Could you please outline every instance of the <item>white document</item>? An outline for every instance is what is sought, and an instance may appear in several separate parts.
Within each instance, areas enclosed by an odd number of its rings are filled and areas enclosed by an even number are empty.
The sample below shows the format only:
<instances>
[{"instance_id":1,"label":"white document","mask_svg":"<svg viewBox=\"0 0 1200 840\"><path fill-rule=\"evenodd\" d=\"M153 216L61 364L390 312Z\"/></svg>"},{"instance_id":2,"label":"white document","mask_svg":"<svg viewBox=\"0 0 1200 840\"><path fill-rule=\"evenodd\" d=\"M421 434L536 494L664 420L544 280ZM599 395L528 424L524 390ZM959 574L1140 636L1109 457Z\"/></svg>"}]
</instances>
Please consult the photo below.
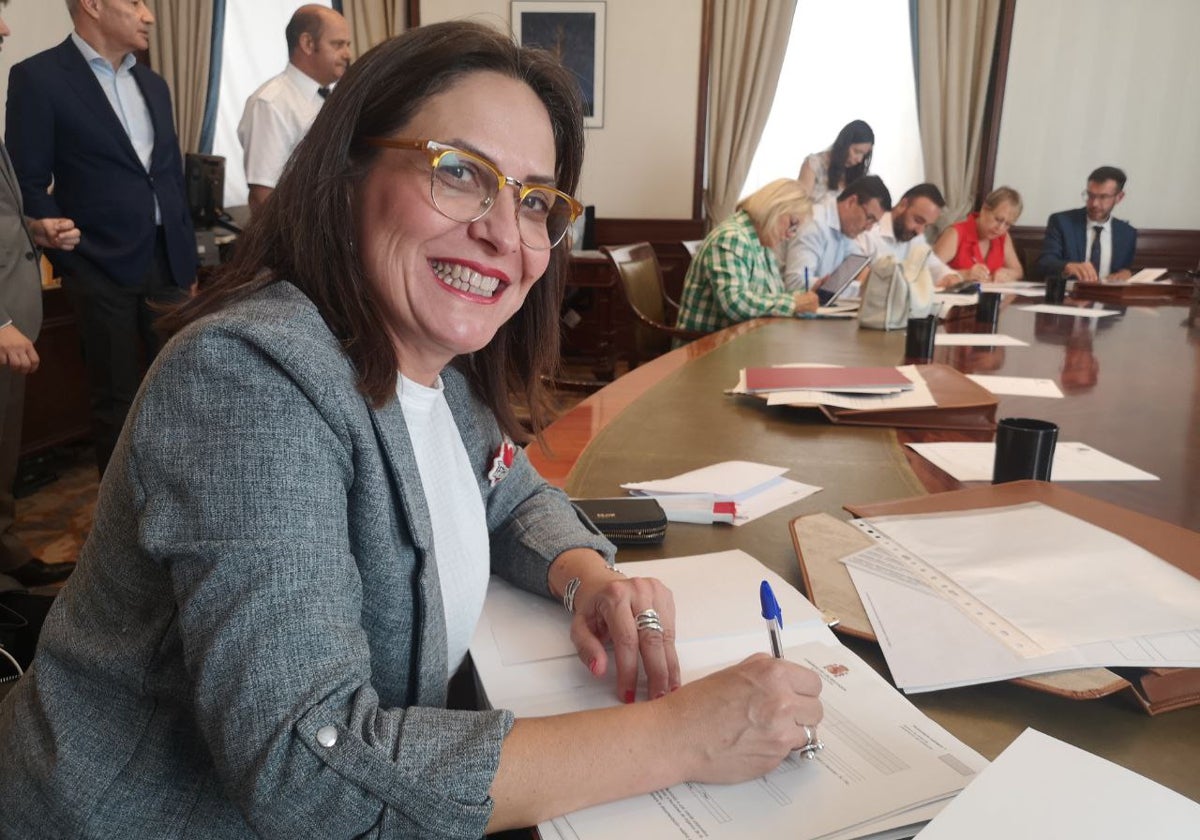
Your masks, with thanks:
<instances>
[{"instance_id":1,"label":"white document","mask_svg":"<svg viewBox=\"0 0 1200 840\"><path fill-rule=\"evenodd\" d=\"M1029 346L1028 342L1003 334L979 333L956 333L938 332L935 336L935 346L1018 346L1022 347Z\"/></svg>"},{"instance_id":2,"label":"white document","mask_svg":"<svg viewBox=\"0 0 1200 840\"><path fill-rule=\"evenodd\" d=\"M818 730L825 747L812 762L793 755L774 771L758 779L735 785L688 783L642 796L579 811L551 821L552 834L539 825L544 834L583 840L628 840L632 837L725 838L782 837L802 839L861 836L914 821L929 814L928 804L941 803L954 795L986 766L986 761L908 703L864 662L840 644L812 642L784 650L787 658L815 669L827 684L821 696L826 714ZM704 671L688 673L689 680L701 677Z\"/></svg>"},{"instance_id":3,"label":"white document","mask_svg":"<svg viewBox=\"0 0 1200 840\"><path fill-rule=\"evenodd\" d=\"M802 407L814 407L822 405L859 410L892 409L936 406L936 402L917 366L909 365L896 368L914 385L911 390L888 394L855 394L807 389L770 392L764 395L768 405L786 405Z\"/></svg>"},{"instance_id":4,"label":"white document","mask_svg":"<svg viewBox=\"0 0 1200 840\"><path fill-rule=\"evenodd\" d=\"M1087 838L1091 840L1128 840L1132 838L1200 838L1200 805L1161 785L1109 761L1031 729L1026 729L971 785L918 834L919 840L1061 840L1065 838Z\"/></svg>"},{"instance_id":5,"label":"white document","mask_svg":"<svg viewBox=\"0 0 1200 840\"><path fill-rule=\"evenodd\" d=\"M1063 398L1062 392L1053 380L1027 377L967 374L968 378L986 389L991 393L997 395L1010 395L1052 398Z\"/></svg>"},{"instance_id":6,"label":"white document","mask_svg":"<svg viewBox=\"0 0 1200 840\"><path fill-rule=\"evenodd\" d=\"M1000 292L1022 296L1043 296L1045 288L1044 283L1029 281L1013 281L1005 283L987 283L982 285L982 290L989 292Z\"/></svg>"},{"instance_id":7,"label":"white document","mask_svg":"<svg viewBox=\"0 0 1200 840\"><path fill-rule=\"evenodd\" d=\"M675 493L686 494L712 494L723 500L739 500L752 495L765 485L787 472L787 468L742 461L727 461L691 471L671 478L650 481L625 483L620 486L627 490L657 496Z\"/></svg>"},{"instance_id":8,"label":"white document","mask_svg":"<svg viewBox=\"0 0 1200 840\"><path fill-rule=\"evenodd\" d=\"M1051 471L1051 479L1058 482L1075 481L1147 481L1160 480L1156 476L1113 457L1080 442L1059 441L1056 445ZM992 481L995 454L995 442L934 442L930 443L912 443L906 444L927 460L960 481Z\"/></svg>"},{"instance_id":9,"label":"white document","mask_svg":"<svg viewBox=\"0 0 1200 840\"><path fill-rule=\"evenodd\" d=\"M702 524L720 521L739 526L819 492L822 488L782 477L788 468L741 461L729 461L688 472L672 478L652 481L628 483L620 485L635 495L653 497L660 503L669 521ZM731 518L715 515L713 505L720 502L734 502L736 508Z\"/></svg>"},{"instance_id":10,"label":"white document","mask_svg":"<svg viewBox=\"0 0 1200 840\"><path fill-rule=\"evenodd\" d=\"M1027 312L1057 314L1097 319L1121 314L1120 311L1054 304L1038 304L1034 305L1017 307L1018 310Z\"/></svg>"},{"instance_id":11,"label":"white document","mask_svg":"<svg viewBox=\"0 0 1200 840\"><path fill-rule=\"evenodd\" d=\"M1194 630L1200 617L1200 581L1119 535L1038 502L1016 506L946 513L872 518L869 524L928 565L1050 652L1089 643Z\"/></svg>"},{"instance_id":12,"label":"white document","mask_svg":"<svg viewBox=\"0 0 1200 840\"><path fill-rule=\"evenodd\" d=\"M617 565L630 576L659 578L672 592L676 603L676 644L727 637L761 636L762 648L766 649L766 632L758 607L760 581L769 580L783 611L785 643L812 639L816 629L818 638L831 640L820 612L784 579L741 550L708 554ZM520 697L602 683L604 692L615 697L615 671L603 681L596 680L579 661L569 635L571 618L557 601L532 595L492 576L485 605L470 648L477 669L485 680L493 705L517 708L496 702L497 697ZM525 692L517 666L554 659L565 659L565 664L552 669L558 682L543 680ZM518 678L518 684L505 687L506 674Z\"/></svg>"},{"instance_id":13,"label":"white document","mask_svg":"<svg viewBox=\"0 0 1200 840\"><path fill-rule=\"evenodd\" d=\"M1164 268L1146 268L1139 271L1133 275L1125 282L1129 285L1154 283L1168 271Z\"/></svg>"},{"instance_id":14,"label":"white document","mask_svg":"<svg viewBox=\"0 0 1200 840\"><path fill-rule=\"evenodd\" d=\"M585 840L673 837L745 837L778 836L843 840L870 835L881 837L910 836L897 829L927 820L987 762L907 702L865 663L836 641L817 610L780 577L741 551L627 564L627 572L657 577L673 590L677 612L680 664L686 683L770 647L759 609L758 590L761 580L770 581L782 608L785 655L818 671L824 681L825 718L818 730L826 749L813 761L792 757L767 776L735 786L689 784L585 810L539 826L543 837ZM569 618L553 601L520 591L494 577L470 651L490 705L529 717L617 705L614 672L595 679L574 653L548 659L540 639L568 636ZM532 655L521 648L530 644L539 651ZM541 610L542 602L557 609Z\"/></svg>"},{"instance_id":15,"label":"white document","mask_svg":"<svg viewBox=\"0 0 1200 840\"><path fill-rule=\"evenodd\" d=\"M1194 631L1093 643L1035 657L1021 657L941 596L878 545L843 559L884 654L895 685L910 694L1087 667L1200 667L1200 621Z\"/></svg>"}]
</instances>

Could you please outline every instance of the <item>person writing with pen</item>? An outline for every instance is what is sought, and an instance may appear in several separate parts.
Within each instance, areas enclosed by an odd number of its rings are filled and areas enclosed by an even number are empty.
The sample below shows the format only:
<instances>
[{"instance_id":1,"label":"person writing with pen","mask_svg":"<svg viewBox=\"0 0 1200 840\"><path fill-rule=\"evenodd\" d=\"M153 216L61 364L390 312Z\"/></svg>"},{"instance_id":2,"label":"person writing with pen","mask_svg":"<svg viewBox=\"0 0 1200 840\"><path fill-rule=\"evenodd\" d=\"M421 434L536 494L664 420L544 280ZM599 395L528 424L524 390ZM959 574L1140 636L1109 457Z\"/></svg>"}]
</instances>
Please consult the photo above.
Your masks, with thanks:
<instances>
[{"instance_id":1,"label":"person writing with pen","mask_svg":"<svg viewBox=\"0 0 1200 840\"><path fill-rule=\"evenodd\" d=\"M0 705L0 836L471 838L686 781L736 782L762 775L808 742L822 715L817 674L764 653L681 686L672 595L658 581L613 572L613 547L578 517L566 496L541 480L512 439L522 434L509 395L526 404L537 429L545 423L543 379L555 366L567 228L581 210L573 196L582 166L582 116L575 80L555 59L476 23L455 22L418 27L371 50L347 71L285 169L271 200L248 226L233 260L199 295L163 319L173 333L136 398L101 490L94 526L73 576L48 615L34 664ZM465 658L491 571L570 610L580 668L615 681L613 707L555 717L514 719L510 711L447 709L449 682ZM646 673L646 694L636 695L638 669Z\"/></svg>"},{"instance_id":2,"label":"person writing with pen","mask_svg":"<svg viewBox=\"0 0 1200 840\"><path fill-rule=\"evenodd\" d=\"M684 329L711 332L757 317L776 316L797 316L817 311L817 297L806 289L786 289L780 276L777 250L793 237L811 214L811 204L802 187L793 179L779 179L766 185L741 201L734 214L718 225L706 238L690 264L685 279L676 326Z\"/></svg>"},{"instance_id":3,"label":"person writing with pen","mask_svg":"<svg viewBox=\"0 0 1200 840\"><path fill-rule=\"evenodd\" d=\"M980 212L968 214L967 218L945 229L936 240L933 251L938 258L967 281L981 283L998 283L1013 282L1023 279L1023 270L1008 232L1018 219L1022 210L1022 199L1017 191L1009 187L1000 187L990 193L984 200Z\"/></svg>"}]
</instances>

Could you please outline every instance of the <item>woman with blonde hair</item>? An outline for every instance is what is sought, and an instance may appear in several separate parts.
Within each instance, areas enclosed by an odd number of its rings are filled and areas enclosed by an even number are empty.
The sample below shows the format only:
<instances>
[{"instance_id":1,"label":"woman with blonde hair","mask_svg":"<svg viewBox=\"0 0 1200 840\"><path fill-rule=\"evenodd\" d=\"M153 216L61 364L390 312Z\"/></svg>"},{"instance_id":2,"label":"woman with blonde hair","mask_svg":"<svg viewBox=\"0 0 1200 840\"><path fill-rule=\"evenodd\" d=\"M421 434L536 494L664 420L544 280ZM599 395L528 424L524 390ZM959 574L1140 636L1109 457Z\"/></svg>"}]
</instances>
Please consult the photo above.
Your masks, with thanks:
<instances>
[{"instance_id":1,"label":"woman with blonde hair","mask_svg":"<svg viewBox=\"0 0 1200 840\"><path fill-rule=\"evenodd\" d=\"M996 189L987 196L978 214L974 213L943 231L934 244L934 254L964 278L976 282L1012 282L1023 278L1023 270L1008 232L1022 212L1022 197L1015 189L1005 186Z\"/></svg>"},{"instance_id":2,"label":"woman with blonde hair","mask_svg":"<svg viewBox=\"0 0 1200 840\"><path fill-rule=\"evenodd\" d=\"M707 237L692 261L685 279L677 326L687 329L712 332L742 321L764 316L795 316L816 311L818 304L815 293L786 291L783 283L776 249L794 236L811 214L811 203L803 187L794 179L778 179L766 185L740 202L734 214L718 225Z\"/></svg>"}]
</instances>

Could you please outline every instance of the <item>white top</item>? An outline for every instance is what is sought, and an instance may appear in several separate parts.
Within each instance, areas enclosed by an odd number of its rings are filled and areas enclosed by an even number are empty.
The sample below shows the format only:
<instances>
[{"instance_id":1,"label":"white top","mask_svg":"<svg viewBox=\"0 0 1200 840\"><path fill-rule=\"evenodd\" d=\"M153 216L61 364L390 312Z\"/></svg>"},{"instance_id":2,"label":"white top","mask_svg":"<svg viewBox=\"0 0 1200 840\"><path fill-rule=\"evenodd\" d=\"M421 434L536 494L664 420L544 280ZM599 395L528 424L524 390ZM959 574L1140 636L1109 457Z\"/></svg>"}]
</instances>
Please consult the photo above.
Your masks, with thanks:
<instances>
[{"instance_id":1,"label":"white top","mask_svg":"<svg viewBox=\"0 0 1200 840\"><path fill-rule=\"evenodd\" d=\"M873 258L890 254L900 263L906 262L914 247L930 248L928 241L922 236L916 236L902 243L895 237L892 215L890 211L882 216L878 224L856 238L853 250ZM957 273L950 268L930 250L926 264L933 282L936 286L948 275Z\"/></svg>"},{"instance_id":2,"label":"white top","mask_svg":"<svg viewBox=\"0 0 1200 840\"><path fill-rule=\"evenodd\" d=\"M1095 222L1090 219L1086 219L1086 246L1084 254L1084 262L1090 261L1091 250L1096 233L1094 228L1100 226L1100 263L1097 275L1101 278L1107 278L1111 273L1112 251L1112 217L1111 215L1103 222Z\"/></svg>"},{"instance_id":3,"label":"white top","mask_svg":"<svg viewBox=\"0 0 1200 840\"><path fill-rule=\"evenodd\" d=\"M460 434L445 398L441 378L432 389L399 375L397 383L397 394L411 440L429 512L433 539L433 558L438 572L447 626L448 679L459 668L466 654L484 603L490 572L489 539L481 491L472 469Z\"/></svg>"},{"instance_id":4,"label":"white top","mask_svg":"<svg viewBox=\"0 0 1200 840\"><path fill-rule=\"evenodd\" d=\"M247 183L274 188L291 153L311 125L325 100L318 94L319 84L289 62L283 72L261 85L247 100L237 133L244 152L244 164Z\"/></svg>"},{"instance_id":5,"label":"white top","mask_svg":"<svg viewBox=\"0 0 1200 840\"><path fill-rule=\"evenodd\" d=\"M815 203L823 199L830 191L828 184L828 169L831 151L828 149L822 152L814 153L807 156L803 162L816 174L814 184L810 191L810 200Z\"/></svg>"}]
</instances>

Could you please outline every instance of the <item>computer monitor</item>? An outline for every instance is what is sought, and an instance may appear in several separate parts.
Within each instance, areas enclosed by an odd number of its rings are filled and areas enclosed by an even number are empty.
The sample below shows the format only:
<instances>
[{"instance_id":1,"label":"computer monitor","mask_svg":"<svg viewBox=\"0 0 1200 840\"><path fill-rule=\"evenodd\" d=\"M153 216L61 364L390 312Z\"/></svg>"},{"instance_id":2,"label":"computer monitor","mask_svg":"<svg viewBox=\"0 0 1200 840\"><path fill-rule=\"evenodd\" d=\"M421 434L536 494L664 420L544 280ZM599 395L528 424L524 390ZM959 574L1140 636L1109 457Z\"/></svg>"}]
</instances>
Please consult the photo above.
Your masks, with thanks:
<instances>
[{"instance_id":1,"label":"computer monitor","mask_svg":"<svg viewBox=\"0 0 1200 840\"><path fill-rule=\"evenodd\" d=\"M221 156L187 153L185 157L185 178L188 203L193 222L197 229L210 229L222 215L224 186L225 158Z\"/></svg>"}]
</instances>

